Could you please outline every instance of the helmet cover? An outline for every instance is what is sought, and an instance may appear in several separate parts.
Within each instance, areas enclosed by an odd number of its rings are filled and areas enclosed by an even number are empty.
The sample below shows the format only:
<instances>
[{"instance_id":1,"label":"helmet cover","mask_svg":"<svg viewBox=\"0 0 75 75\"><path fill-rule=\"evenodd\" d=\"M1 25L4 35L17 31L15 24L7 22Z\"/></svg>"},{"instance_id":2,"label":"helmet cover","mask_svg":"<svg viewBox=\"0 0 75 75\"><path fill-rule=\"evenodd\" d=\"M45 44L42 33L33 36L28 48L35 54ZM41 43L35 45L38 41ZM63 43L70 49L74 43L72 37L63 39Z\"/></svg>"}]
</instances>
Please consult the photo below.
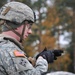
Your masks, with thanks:
<instances>
[{"instance_id":1,"label":"helmet cover","mask_svg":"<svg viewBox=\"0 0 75 75\"><path fill-rule=\"evenodd\" d=\"M35 21L34 18L34 14L31 8L24 4L19 2L10 2L6 4L1 8L0 13L0 19L8 20L8 21L20 24L21 23L25 20L29 20L33 22Z\"/></svg>"}]
</instances>

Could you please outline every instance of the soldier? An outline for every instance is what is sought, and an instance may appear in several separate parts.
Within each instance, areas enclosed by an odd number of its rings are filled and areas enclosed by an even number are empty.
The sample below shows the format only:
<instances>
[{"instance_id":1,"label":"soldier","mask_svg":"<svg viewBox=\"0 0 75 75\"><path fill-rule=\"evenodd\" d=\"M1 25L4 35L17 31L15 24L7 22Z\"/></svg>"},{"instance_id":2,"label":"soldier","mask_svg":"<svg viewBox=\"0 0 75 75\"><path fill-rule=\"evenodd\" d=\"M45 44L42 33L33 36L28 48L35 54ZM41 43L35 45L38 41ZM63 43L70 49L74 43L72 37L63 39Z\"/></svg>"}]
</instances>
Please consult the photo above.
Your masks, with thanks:
<instances>
[{"instance_id":1,"label":"soldier","mask_svg":"<svg viewBox=\"0 0 75 75\"><path fill-rule=\"evenodd\" d=\"M55 55L55 52L48 50L46 50L46 49L36 56L36 59L35 66L32 65L32 63L29 63L33 61L30 59L28 61L28 57L26 57L26 53L24 53L23 49L24 51L24 49L22 45L22 43L23 39L27 38L29 34L33 33L32 32L31 27L32 25L35 21L35 16L31 8L24 4L19 2L10 2L6 4L1 8L0 13L0 25L2 25L2 33L0 35L0 75L40 75L45 72L47 71L48 67L48 63L54 62L53 61L55 58L56 60L56 57L61 55L61 53L63 53L58 50Z\"/></svg>"}]
</instances>

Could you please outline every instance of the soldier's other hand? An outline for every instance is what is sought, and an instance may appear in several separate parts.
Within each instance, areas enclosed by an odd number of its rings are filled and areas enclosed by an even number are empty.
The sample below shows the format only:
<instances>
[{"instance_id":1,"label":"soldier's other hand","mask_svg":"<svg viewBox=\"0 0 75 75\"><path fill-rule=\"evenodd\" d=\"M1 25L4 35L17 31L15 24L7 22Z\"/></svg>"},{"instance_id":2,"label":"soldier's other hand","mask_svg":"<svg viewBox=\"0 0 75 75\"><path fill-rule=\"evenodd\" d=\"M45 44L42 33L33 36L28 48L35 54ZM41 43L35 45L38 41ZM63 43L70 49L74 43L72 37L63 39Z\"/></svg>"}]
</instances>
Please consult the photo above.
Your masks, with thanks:
<instances>
[{"instance_id":1,"label":"soldier's other hand","mask_svg":"<svg viewBox=\"0 0 75 75\"><path fill-rule=\"evenodd\" d=\"M35 66L36 60L35 58L29 57L28 59L30 63L34 66Z\"/></svg>"}]
</instances>

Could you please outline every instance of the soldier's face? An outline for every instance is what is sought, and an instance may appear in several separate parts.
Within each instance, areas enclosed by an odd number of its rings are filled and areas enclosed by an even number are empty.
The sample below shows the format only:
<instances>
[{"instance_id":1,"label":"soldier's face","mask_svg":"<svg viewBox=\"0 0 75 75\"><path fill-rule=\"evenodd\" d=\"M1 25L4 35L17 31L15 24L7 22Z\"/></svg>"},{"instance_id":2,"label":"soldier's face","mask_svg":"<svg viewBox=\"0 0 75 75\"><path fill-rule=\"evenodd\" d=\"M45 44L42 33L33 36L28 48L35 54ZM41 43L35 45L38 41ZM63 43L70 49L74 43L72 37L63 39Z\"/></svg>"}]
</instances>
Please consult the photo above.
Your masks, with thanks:
<instances>
[{"instance_id":1,"label":"soldier's face","mask_svg":"<svg viewBox=\"0 0 75 75\"><path fill-rule=\"evenodd\" d=\"M25 30L24 33L24 38L27 38L29 34L31 34L32 33L31 26L30 24L26 24Z\"/></svg>"},{"instance_id":2,"label":"soldier's face","mask_svg":"<svg viewBox=\"0 0 75 75\"><path fill-rule=\"evenodd\" d=\"M25 24L25 28L23 38L24 39L28 37L28 35L32 33L31 26L31 24L27 22L24 22L26 23L17 28L19 33L22 34L22 32Z\"/></svg>"}]
</instances>

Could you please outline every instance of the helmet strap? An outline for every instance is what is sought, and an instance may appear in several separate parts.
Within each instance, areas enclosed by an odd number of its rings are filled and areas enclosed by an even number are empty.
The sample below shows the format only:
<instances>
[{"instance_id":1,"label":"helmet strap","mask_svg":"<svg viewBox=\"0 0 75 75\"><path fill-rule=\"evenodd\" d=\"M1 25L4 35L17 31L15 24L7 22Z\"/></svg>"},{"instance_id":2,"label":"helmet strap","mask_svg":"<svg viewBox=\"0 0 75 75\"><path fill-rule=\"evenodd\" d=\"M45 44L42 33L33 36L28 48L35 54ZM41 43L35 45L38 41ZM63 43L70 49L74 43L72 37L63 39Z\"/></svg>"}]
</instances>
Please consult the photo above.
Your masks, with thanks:
<instances>
[{"instance_id":1,"label":"helmet strap","mask_svg":"<svg viewBox=\"0 0 75 75\"><path fill-rule=\"evenodd\" d=\"M20 38L20 42L22 42L24 34L24 33L26 26L25 24L22 31L22 34Z\"/></svg>"},{"instance_id":2,"label":"helmet strap","mask_svg":"<svg viewBox=\"0 0 75 75\"><path fill-rule=\"evenodd\" d=\"M24 33L25 29L25 25L26 26L25 24L22 31L22 35L20 34L16 31L15 31L13 27L6 24L6 21L4 25L9 29L19 36L20 38L20 42L22 43Z\"/></svg>"}]
</instances>

